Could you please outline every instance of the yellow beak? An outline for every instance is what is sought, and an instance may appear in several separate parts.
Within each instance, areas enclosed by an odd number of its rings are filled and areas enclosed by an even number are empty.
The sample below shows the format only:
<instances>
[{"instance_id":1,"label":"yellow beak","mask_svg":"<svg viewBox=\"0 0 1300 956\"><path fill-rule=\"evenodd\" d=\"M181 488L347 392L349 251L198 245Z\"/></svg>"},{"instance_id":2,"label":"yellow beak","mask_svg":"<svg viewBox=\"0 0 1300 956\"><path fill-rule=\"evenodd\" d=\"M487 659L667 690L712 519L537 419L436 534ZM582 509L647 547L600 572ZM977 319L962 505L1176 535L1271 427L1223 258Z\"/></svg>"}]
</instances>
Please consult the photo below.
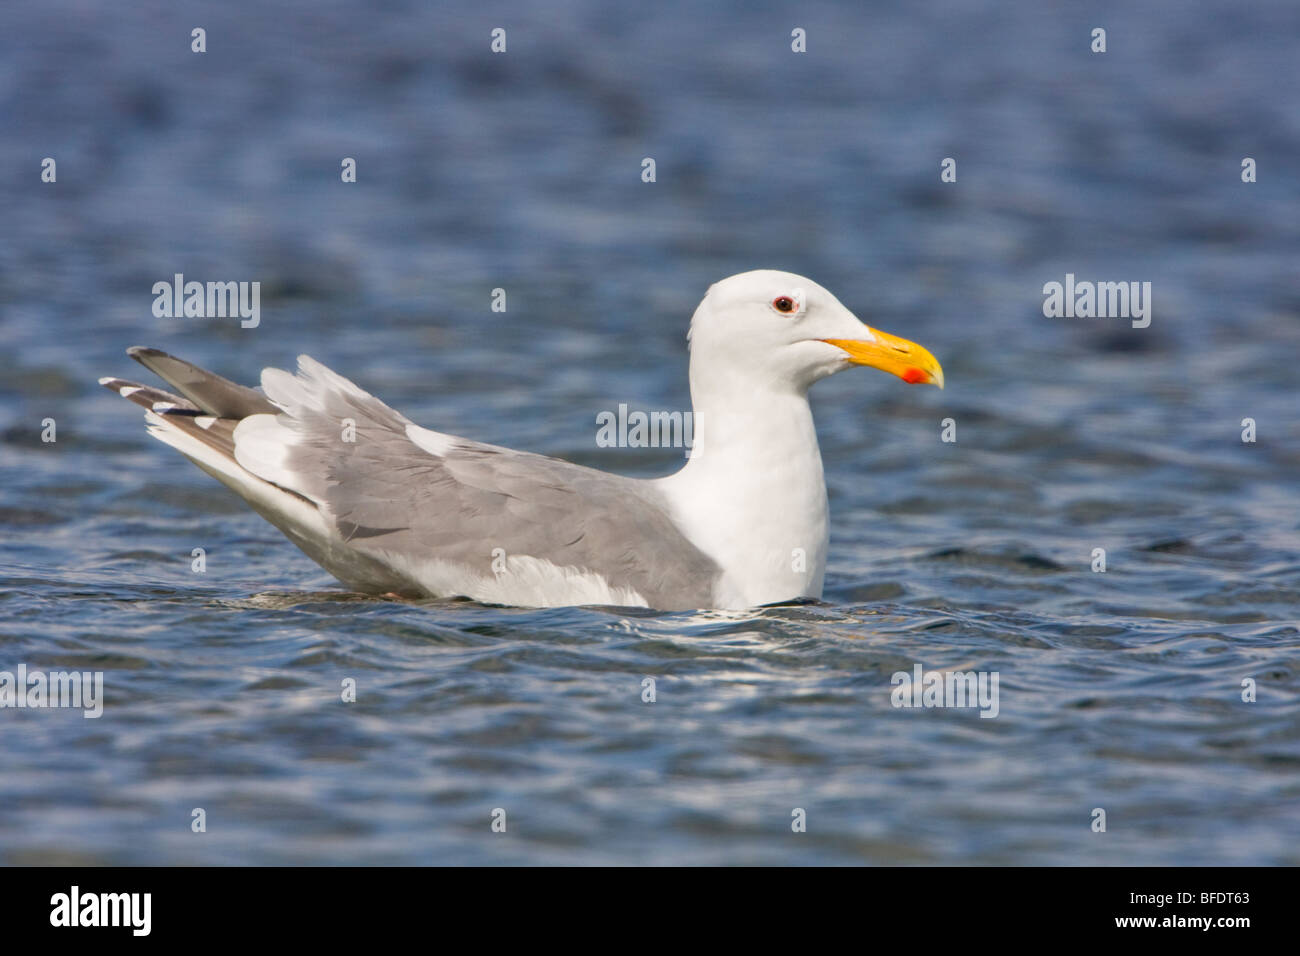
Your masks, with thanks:
<instances>
[{"instance_id":1,"label":"yellow beak","mask_svg":"<svg viewBox=\"0 0 1300 956\"><path fill-rule=\"evenodd\" d=\"M941 365L927 349L905 339L872 329L875 341L844 339L827 339L819 340L844 350L852 364L869 366L883 370L899 377L909 384L933 384L942 389L944 385L944 375Z\"/></svg>"}]
</instances>

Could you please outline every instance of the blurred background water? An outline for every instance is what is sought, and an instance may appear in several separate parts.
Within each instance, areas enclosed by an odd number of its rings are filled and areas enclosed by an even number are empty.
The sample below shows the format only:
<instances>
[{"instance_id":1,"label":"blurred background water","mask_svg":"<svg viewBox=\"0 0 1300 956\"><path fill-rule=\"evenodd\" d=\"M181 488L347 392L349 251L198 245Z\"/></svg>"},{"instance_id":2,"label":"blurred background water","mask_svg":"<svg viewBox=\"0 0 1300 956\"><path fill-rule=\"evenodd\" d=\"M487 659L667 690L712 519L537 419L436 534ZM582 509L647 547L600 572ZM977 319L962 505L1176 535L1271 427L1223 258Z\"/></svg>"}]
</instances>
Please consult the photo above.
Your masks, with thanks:
<instances>
[{"instance_id":1,"label":"blurred background water","mask_svg":"<svg viewBox=\"0 0 1300 956\"><path fill-rule=\"evenodd\" d=\"M105 713L0 710L0 863L1300 863L1300 428L1296 391L1300 341L1300 8L1293 3L916 3L524 4L81 2L39 0L0 9L0 463L0 666L105 671ZM100 375L147 376L121 350L154 344L245 382L308 351L426 426L642 476L678 468L679 450L597 448L595 415L614 407L687 408L685 324L709 283L761 266L809 274L870 323L926 344L946 366L948 390L911 389L880 373L843 374L814 391L834 522L825 602L742 614L663 614L612 609L513 610L454 601L410 603L351 597L242 503L144 432L137 410L94 384ZM890 675L918 664L999 671L1001 714L892 708ZM1153 283L1153 323L1044 318L1041 287L1065 276ZM261 281L262 321L154 318L152 284L180 272L193 279ZM358 183L340 183L342 157L357 159ZM507 29L507 53L488 51L492 28ZM957 159L958 182L940 183L942 158ZM357 703L338 701L343 678L357 679ZM57 159L57 184L39 181L45 156ZM1107 53L1089 52L1095 26L1107 29ZM207 810L207 833L190 832L192 808ZM206 28L207 53L190 52L193 27ZM807 30L807 54L790 52L793 28ZM790 832L794 807L807 810L808 833ZM495 287L508 290L508 312L489 311ZM1258 161L1258 183L1240 181L1245 156ZM192 548L207 549L207 573L191 572ZM40 442L43 418L57 420L57 443ZM1258 702L1241 702L1242 679L1258 682ZM1108 571L1092 573L1092 549L1106 548ZM1108 811L1107 833L1090 831L1095 807ZM657 182L641 182L642 158L656 159ZM640 700L645 676L657 679L657 702ZM507 833L489 830L496 807L507 810Z\"/></svg>"}]
</instances>

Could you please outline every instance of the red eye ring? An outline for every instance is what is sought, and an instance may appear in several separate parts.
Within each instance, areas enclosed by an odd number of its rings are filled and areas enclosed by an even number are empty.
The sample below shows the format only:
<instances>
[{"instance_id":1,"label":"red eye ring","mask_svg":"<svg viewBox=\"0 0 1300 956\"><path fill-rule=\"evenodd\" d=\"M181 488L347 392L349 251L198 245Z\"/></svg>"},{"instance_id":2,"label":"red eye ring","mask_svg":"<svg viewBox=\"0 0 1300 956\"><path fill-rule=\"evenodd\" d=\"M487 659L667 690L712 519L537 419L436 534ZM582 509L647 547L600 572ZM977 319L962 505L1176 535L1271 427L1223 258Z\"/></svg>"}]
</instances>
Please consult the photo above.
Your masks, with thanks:
<instances>
[{"instance_id":1,"label":"red eye ring","mask_svg":"<svg viewBox=\"0 0 1300 956\"><path fill-rule=\"evenodd\" d=\"M777 311L786 314L790 314L797 311L797 301L791 296L782 295L773 300L772 305Z\"/></svg>"}]
</instances>

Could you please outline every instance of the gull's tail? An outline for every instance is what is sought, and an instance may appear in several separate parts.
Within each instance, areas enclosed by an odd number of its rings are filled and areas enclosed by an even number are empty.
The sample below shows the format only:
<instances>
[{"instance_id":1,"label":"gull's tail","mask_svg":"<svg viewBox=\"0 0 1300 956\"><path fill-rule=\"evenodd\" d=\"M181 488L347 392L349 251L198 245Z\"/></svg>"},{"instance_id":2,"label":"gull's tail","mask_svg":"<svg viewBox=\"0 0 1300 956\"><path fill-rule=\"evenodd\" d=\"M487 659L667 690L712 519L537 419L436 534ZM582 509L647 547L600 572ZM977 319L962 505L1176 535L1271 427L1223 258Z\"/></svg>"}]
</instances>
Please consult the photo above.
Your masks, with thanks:
<instances>
[{"instance_id":1,"label":"gull's tail","mask_svg":"<svg viewBox=\"0 0 1300 956\"><path fill-rule=\"evenodd\" d=\"M127 354L163 378L179 394L117 378L101 378L99 383L143 408L150 435L180 451L200 468L232 490L318 563L359 590L391 590L395 575L374 559L340 546L340 539L313 500L297 490L259 476L239 462L236 451L237 429L246 422L245 430L275 424L286 412L260 391L236 383L154 348L132 347ZM282 455L284 450L274 443L262 449L263 457ZM246 431L240 433L246 452L248 444Z\"/></svg>"},{"instance_id":2,"label":"gull's tail","mask_svg":"<svg viewBox=\"0 0 1300 956\"><path fill-rule=\"evenodd\" d=\"M127 354L156 373L181 394L176 394L127 380L110 377L100 379L99 383L145 409L150 434L179 450L205 470L247 498L244 488L249 482L259 480L238 465L234 457L234 430L241 420L253 414L275 414L280 410L258 391L237 384L159 350L137 346L127 350Z\"/></svg>"}]
</instances>

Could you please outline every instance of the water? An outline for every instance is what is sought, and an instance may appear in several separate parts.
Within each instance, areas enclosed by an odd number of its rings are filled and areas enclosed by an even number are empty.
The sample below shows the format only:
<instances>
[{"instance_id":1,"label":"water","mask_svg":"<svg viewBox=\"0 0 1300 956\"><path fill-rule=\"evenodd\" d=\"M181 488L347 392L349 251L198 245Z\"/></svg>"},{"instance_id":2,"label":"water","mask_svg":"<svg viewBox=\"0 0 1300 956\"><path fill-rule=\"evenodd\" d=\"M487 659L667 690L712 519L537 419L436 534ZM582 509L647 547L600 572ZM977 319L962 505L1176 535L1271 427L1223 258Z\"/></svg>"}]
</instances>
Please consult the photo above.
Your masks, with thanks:
<instances>
[{"instance_id":1,"label":"water","mask_svg":"<svg viewBox=\"0 0 1300 956\"><path fill-rule=\"evenodd\" d=\"M105 713L0 710L0 861L7 863L1300 863L1300 536L1297 531L1300 190L1297 181L1300 11L1292 3L1102 5L1088 16L1039 4L730 5L707 14L674 2L622 13L577 0L530 11L497 4L353 4L13 3L0 12L0 186L6 223L0 241L0 666L104 671ZM351 597L225 490L144 433L137 410L95 385L99 375L145 375L121 350L149 343L246 381L307 351L429 427L648 477L680 466L680 451L597 448L595 417L602 409L687 407L685 322L709 282L757 266L810 274L871 324L926 344L946 367L945 393L860 370L821 384L814 395L834 519L825 602L746 613L661 614L613 609L514 610L451 600L414 603ZM262 281L262 324L153 318L151 285L179 271L194 279ZM891 675L917 665L999 672L1001 713L891 707ZM1043 283L1078 278L1153 282L1153 324L1043 317ZM506 55L486 52L492 27L508 28ZM339 183L341 157L358 159L358 184ZM1109 53L1087 51L1095 25L1107 26ZM958 183L939 183L939 160L957 158ZM57 158L58 184L38 181L43 156ZM788 51L792 27L808 30L808 54ZM208 53L188 51L194 25L208 29ZM1257 159L1259 182L1240 182L1241 157ZM508 312L488 311L495 287L508 290ZM656 158L657 183L640 182L643 157ZM507 833L490 832L493 808L507 811ZM192 809L206 810L207 833L190 832ZM45 417L57 421L57 443L39 441ZM793 808L807 811L807 833L791 833ZM206 549L207 573L190 571L194 547ZM1107 832L1091 832L1093 808L1107 810ZM942 419L956 421L957 442L939 441ZM1242 702L1242 679L1257 681L1258 702Z\"/></svg>"}]
</instances>

